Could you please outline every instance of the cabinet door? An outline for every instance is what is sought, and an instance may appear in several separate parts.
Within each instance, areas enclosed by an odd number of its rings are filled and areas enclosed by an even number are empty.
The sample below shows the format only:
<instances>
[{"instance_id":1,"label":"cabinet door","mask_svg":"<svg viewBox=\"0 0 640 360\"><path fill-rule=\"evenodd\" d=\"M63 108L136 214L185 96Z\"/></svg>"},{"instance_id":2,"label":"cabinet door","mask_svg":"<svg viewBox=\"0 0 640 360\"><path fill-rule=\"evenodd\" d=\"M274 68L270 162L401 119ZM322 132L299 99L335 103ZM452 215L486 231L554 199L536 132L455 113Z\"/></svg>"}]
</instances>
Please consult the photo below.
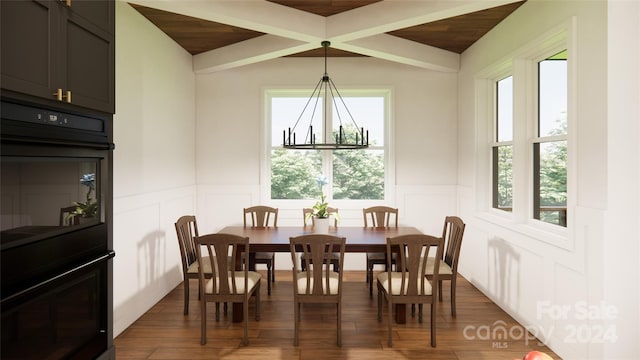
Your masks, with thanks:
<instances>
[{"instance_id":1,"label":"cabinet door","mask_svg":"<svg viewBox=\"0 0 640 360\"><path fill-rule=\"evenodd\" d=\"M57 29L57 12L56 4L48 1L22 0L20 1L0 1L1 25L1 87L7 89L44 98L53 99L52 93L55 88L60 87L55 84L58 80L53 70L60 66L55 51L59 48L58 34L52 33L51 29Z\"/></svg>"},{"instance_id":2,"label":"cabinet door","mask_svg":"<svg viewBox=\"0 0 640 360\"><path fill-rule=\"evenodd\" d=\"M65 46L61 46L61 54L62 68L66 71L64 75L64 88L72 93L72 104L110 113L115 113L115 46L113 33L92 22L88 21L86 17L75 11L77 7L86 10L81 14L90 15L99 12L105 20L101 24L107 25L113 17L114 5L113 1L83 1L77 0L72 2L71 9L62 20L61 37L66 40ZM85 4L91 2L94 6ZM99 11L104 6L104 12Z\"/></svg>"}]
</instances>

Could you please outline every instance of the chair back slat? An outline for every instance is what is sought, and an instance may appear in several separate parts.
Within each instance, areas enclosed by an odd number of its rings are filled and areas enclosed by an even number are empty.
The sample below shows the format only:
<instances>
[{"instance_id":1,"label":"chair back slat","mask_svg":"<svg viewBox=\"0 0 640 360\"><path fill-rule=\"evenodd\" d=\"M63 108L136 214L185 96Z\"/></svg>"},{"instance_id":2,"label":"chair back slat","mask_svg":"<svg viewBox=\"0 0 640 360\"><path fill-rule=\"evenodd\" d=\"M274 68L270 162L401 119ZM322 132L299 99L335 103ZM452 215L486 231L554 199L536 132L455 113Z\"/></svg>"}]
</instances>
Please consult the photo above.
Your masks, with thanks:
<instances>
[{"instance_id":1,"label":"chair back slat","mask_svg":"<svg viewBox=\"0 0 640 360\"><path fill-rule=\"evenodd\" d=\"M189 266L197 261L197 256L195 248L194 238L198 236L198 229L195 216L191 215L186 215L179 218L175 224L182 262L184 272L189 268Z\"/></svg>"},{"instance_id":2,"label":"chair back slat","mask_svg":"<svg viewBox=\"0 0 640 360\"><path fill-rule=\"evenodd\" d=\"M395 293L391 290L394 288L390 286L391 297L412 297L425 295L427 290L426 286L430 283L433 292L437 286L439 262L442 256L444 244L444 239L428 235L416 234L398 236L387 240L387 257L389 258L397 251L400 264L395 274L400 277L399 282L399 293ZM426 259L435 253L435 262L432 276L426 281L426 276L428 272ZM388 284L392 284L392 272L390 266L387 272L388 280ZM405 302L403 301L393 300L393 302Z\"/></svg>"},{"instance_id":3,"label":"chair back slat","mask_svg":"<svg viewBox=\"0 0 640 360\"><path fill-rule=\"evenodd\" d=\"M226 296L237 295L242 293L247 294L248 276L248 267L242 265L246 264L247 256L249 249L249 238L230 234L217 233L201 236L195 238L196 250L199 260L210 262L213 281L211 281L212 291L205 293L210 293L216 296ZM204 275L200 270L200 282L201 286L205 286ZM238 279L244 280L242 286L238 283ZM205 288L201 289L203 295L205 292ZM208 254L208 257L203 256L203 253Z\"/></svg>"},{"instance_id":4,"label":"chair back slat","mask_svg":"<svg viewBox=\"0 0 640 360\"><path fill-rule=\"evenodd\" d=\"M446 248L443 260L448 265L455 271L457 269L459 256L461 250L461 246L464 233L465 225L461 218L454 216L446 216L445 221L442 238L446 240Z\"/></svg>"},{"instance_id":5,"label":"chair back slat","mask_svg":"<svg viewBox=\"0 0 640 360\"><path fill-rule=\"evenodd\" d=\"M304 295L318 296L333 296L341 294L342 282L342 269L344 261L344 252L346 240L347 239L326 234L311 234L290 238L290 247L293 264L293 268L294 280L301 271L298 266L298 253L301 261L305 262L307 267L305 274L306 279L305 284ZM338 294L329 294L330 282L333 271L331 262L329 261L336 253L339 257L338 288ZM298 281L294 281L294 294L303 295L300 291Z\"/></svg>"}]
</instances>

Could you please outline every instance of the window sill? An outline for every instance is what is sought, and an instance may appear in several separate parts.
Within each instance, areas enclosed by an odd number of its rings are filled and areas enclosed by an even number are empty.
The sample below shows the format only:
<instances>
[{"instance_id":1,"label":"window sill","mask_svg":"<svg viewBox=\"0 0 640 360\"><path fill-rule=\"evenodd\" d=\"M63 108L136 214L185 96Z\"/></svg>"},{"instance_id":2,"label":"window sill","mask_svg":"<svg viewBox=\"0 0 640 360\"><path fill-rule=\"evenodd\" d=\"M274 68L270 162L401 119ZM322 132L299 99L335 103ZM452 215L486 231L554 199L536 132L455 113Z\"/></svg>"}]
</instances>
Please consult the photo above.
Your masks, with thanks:
<instances>
[{"instance_id":1,"label":"window sill","mask_svg":"<svg viewBox=\"0 0 640 360\"><path fill-rule=\"evenodd\" d=\"M505 229L544 243L566 250L573 250L573 246L570 242L569 235L569 229L564 227L559 226L532 219L525 222L517 222L512 213L494 209L490 209L487 211L481 212L476 216L482 220Z\"/></svg>"}]
</instances>

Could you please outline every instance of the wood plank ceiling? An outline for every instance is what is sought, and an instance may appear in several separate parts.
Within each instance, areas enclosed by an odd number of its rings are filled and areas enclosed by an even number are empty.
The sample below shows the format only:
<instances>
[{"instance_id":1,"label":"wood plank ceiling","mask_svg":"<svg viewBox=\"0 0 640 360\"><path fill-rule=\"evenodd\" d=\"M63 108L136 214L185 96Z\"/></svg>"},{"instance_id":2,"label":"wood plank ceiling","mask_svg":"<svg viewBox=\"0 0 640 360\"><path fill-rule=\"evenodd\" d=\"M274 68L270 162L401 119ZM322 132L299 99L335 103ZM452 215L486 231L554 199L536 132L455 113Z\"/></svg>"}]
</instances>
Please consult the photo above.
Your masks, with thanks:
<instances>
[{"instance_id":1,"label":"wood plank ceiling","mask_svg":"<svg viewBox=\"0 0 640 360\"><path fill-rule=\"evenodd\" d=\"M479 8L476 1L473 5L460 5L454 9L434 9L434 20L416 24L414 19L408 22L413 25L397 28L403 19L397 20L387 27L391 31L383 31L379 33L459 54L463 52L526 1L499 1L485 0L479 10L466 12ZM131 0L130 5L192 55L202 54L269 35L269 32L238 26L239 21L210 21L211 16L196 17L191 15L197 11L171 12L171 1L160 2ZM247 2L247 14L253 11L258 12L248 17L248 24L255 18L260 19L259 11L266 18L265 11L276 10L288 11L286 16L303 16L305 12L330 19L342 16L339 20L350 25L355 22L372 17L366 11L375 7L375 11L384 12L383 5L398 7L401 1L388 2L380 0L271 0L254 2ZM309 45L301 51L294 50L275 57L284 56L304 56L308 57L323 56L324 52L317 41L317 46ZM348 38L343 49L331 47L328 56L375 56L376 50L358 52L344 49L348 47ZM424 0L420 6L437 7L439 2ZM156 3L163 3L164 8L154 8ZM344 19L351 14L355 14L353 20ZM415 1L413 5L406 1L404 6L416 6ZM457 3L472 3L472 1L460 1ZM291 9L296 9L299 13L291 13ZM354 49L360 48L361 44L356 44ZM238 7L241 1L232 5ZM450 13L455 16L443 17ZM282 36L279 32L274 34L278 36ZM260 6L268 6L265 10Z\"/></svg>"}]
</instances>

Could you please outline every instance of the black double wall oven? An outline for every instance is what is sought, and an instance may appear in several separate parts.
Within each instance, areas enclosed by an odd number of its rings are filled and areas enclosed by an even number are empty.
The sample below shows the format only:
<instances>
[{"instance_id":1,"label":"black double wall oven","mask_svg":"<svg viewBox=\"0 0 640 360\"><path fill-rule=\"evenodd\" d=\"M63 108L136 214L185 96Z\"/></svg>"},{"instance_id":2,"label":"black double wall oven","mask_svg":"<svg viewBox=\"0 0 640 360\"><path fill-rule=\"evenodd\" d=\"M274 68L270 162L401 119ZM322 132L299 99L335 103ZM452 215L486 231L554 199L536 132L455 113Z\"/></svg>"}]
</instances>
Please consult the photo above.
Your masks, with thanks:
<instances>
[{"instance_id":1,"label":"black double wall oven","mask_svg":"<svg viewBox=\"0 0 640 360\"><path fill-rule=\"evenodd\" d=\"M112 198L112 165L111 116L92 113L71 113L3 99L1 106L1 230L0 236L1 294L1 359L114 359L112 325L112 259L114 255L111 236Z\"/></svg>"}]
</instances>

